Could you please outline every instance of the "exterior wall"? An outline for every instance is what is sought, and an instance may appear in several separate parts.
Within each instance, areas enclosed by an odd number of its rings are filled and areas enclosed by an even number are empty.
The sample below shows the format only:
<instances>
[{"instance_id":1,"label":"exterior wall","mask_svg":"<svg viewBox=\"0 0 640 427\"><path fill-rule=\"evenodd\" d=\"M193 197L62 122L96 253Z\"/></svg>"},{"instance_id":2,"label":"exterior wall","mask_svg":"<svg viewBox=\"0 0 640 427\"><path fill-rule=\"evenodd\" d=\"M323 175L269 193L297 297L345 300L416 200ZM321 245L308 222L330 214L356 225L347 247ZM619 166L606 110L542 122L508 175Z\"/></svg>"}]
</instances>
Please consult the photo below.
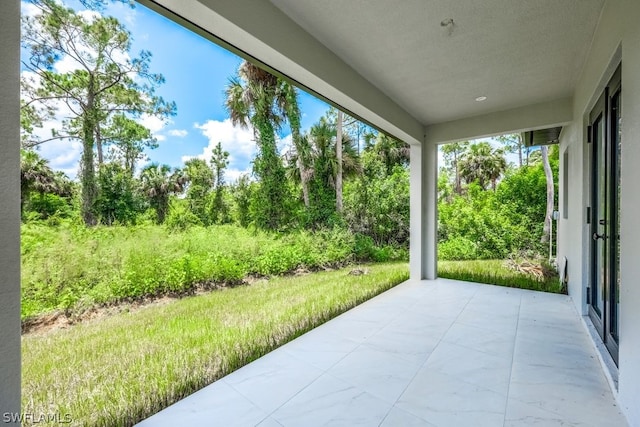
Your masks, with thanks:
<instances>
[{"instance_id":1,"label":"exterior wall","mask_svg":"<svg viewBox=\"0 0 640 427\"><path fill-rule=\"evenodd\" d=\"M0 60L0 98L2 102L0 109L0 334L0 423L3 423L5 412L20 413L20 289L19 258L20 254L19 231L20 218L19 213L20 198L19 175L19 48L20 26L20 2L16 0L3 0L0 16L0 50L3 54Z\"/></svg>"},{"instance_id":2,"label":"exterior wall","mask_svg":"<svg viewBox=\"0 0 640 427\"><path fill-rule=\"evenodd\" d=\"M574 122L563 130L560 148L561 160L566 149L569 154L568 164L561 163L561 180L564 173L570 174L569 194L563 194L559 203L562 207L564 197L568 197L568 218L564 219L561 211L559 227L559 258L568 257L569 291L579 312L585 315L587 311L585 290L588 278L589 232L586 223L586 207L589 203L588 158L585 132L588 114L617 66L622 60L622 145L621 172L622 176L621 193L621 261L619 380L618 399L631 425L640 425L640 327L640 283L638 279L640 275L640 227L636 224L640 207L640 192L637 187L640 177L640 107L640 5L637 0L607 0L590 51L574 96Z\"/></svg>"},{"instance_id":3,"label":"exterior wall","mask_svg":"<svg viewBox=\"0 0 640 427\"><path fill-rule=\"evenodd\" d=\"M582 141L582 126L573 123L563 129L560 140L560 173L559 182L562 183L565 178L565 174L568 174L568 192L560 191L559 195L560 215L558 222L558 257L559 265L562 266L563 258L567 258L568 291L577 307L579 313L586 314L586 294L583 290L583 279L586 275L583 270L587 266L582 257L583 235L589 231L585 219L586 212L584 207L587 199L582 192L588 190L589 186L584 184L583 175L583 144L575 141ZM564 164L564 153L568 153L568 164ZM564 209L565 203L567 207L566 214Z\"/></svg>"},{"instance_id":4,"label":"exterior wall","mask_svg":"<svg viewBox=\"0 0 640 427\"><path fill-rule=\"evenodd\" d=\"M640 262L640 228L638 224L638 214L640 210L640 192L638 188L640 181L640 101L640 24L640 2L630 0L625 3L627 7L620 20L626 23L622 47L622 77L623 81L622 108L623 119L622 134L623 142L621 171L622 175L621 202L621 277L620 352L619 356L620 364L619 390L621 403L626 412L631 425L640 425L640 322Z\"/></svg>"}]
</instances>

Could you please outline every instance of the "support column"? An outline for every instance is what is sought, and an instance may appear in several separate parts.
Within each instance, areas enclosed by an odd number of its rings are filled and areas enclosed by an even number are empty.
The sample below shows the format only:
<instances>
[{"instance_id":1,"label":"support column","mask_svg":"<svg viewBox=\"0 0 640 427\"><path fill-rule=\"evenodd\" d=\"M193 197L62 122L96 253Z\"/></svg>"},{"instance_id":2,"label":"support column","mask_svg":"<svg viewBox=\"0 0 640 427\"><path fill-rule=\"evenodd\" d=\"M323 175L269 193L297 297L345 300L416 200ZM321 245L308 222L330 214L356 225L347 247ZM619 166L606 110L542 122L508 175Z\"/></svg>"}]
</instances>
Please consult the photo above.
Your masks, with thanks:
<instances>
[{"instance_id":1,"label":"support column","mask_svg":"<svg viewBox=\"0 0 640 427\"><path fill-rule=\"evenodd\" d=\"M425 279L432 280L437 277L437 148L435 144L424 143L422 146L412 145L410 155L410 279L415 280L421 280Z\"/></svg>"},{"instance_id":2,"label":"support column","mask_svg":"<svg viewBox=\"0 0 640 427\"><path fill-rule=\"evenodd\" d=\"M19 99L20 35L20 0L3 0L0 16L0 50L2 54L0 61L0 98L2 102L0 109L0 423L8 425L5 413L19 413L21 393L20 385L21 373L20 338L21 331L20 316L20 204L19 165L20 161L19 146L19 118L20 104Z\"/></svg>"}]
</instances>

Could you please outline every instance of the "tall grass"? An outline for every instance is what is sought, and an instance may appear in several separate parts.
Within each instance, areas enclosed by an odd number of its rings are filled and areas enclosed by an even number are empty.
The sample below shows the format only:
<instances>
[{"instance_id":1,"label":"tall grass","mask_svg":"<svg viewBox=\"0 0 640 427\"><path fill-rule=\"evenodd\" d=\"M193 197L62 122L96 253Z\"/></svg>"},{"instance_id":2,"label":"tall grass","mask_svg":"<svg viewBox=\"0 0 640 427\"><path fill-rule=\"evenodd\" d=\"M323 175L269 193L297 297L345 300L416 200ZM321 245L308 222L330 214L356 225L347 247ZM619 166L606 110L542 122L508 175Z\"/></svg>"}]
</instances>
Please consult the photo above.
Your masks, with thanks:
<instances>
[{"instance_id":1,"label":"tall grass","mask_svg":"<svg viewBox=\"0 0 640 427\"><path fill-rule=\"evenodd\" d=\"M280 236L233 226L195 227L179 232L172 232L160 226L116 227L102 227L90 228L64 223L58 228L36 224L22 225L22 320L57 310L72 312L125 300L170 293L186 293L199 286L208 286L214 283L237 283L249 275L267 276L280 274L302 268L311 270L344 265L358 258L357 254L375 252L377 248L363 248L357 237L346 231L338 229L313 233L302 231ZM387 260L403 256L389 251L381 251Z\"/></svg>"},{"instance_id":2,"label":"tall grass","mask_svg":"<svg viewBox=\"0 0 640 427\"><path fill-rule=\"evenodd\" d=\"M562 288L557 277L543 278L539 279L531 275L508 269L504 264L504 260L482 260L460 261L441 261L438 261L438 276L444 278L498 285L532 290L556 293L562 293Z\"/></svg>"},{"instance_id":3,"label":"tall grass","mask_svg":"<svg viewBox=\"0 0 640 427\"><path fill-rule=\"evenodd\" d=\"M22 340L23 370L23 409L24 413L70 415L74 425L116 426L131 425L333 317L407 279L408 271L406 263L367 265L368 274L357 276L348 274L349 269L262 280L253 285L226 289L198 296L187 297L170 302L79 324L68 329L24 335Z\"/></svg>"}]
</instances>

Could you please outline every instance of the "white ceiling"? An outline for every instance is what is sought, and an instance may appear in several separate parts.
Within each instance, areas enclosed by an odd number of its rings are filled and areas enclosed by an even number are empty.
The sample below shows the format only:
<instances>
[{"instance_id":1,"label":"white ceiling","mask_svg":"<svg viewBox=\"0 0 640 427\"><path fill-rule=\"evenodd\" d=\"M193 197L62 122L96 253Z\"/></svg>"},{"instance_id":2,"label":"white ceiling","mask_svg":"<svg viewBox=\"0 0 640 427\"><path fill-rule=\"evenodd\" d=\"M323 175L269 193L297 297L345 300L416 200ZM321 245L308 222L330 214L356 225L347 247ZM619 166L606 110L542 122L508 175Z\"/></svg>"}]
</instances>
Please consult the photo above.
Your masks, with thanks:
<instances>
[{"instance_id":1,"label":"white ceiling","mask_svg":"<svg viewBox=\"0 0 640 427\"><path fill-rule=\"evenodd\" d=\"M270 0L273 4L360 74L421 122L427 125L564 98L571 97L588 51L605 0L308 0ZM451 34L440 22L452 17L455 23ZM475 102L477 96L487 96L486 102Z\"/></svg>"}]
</instances>

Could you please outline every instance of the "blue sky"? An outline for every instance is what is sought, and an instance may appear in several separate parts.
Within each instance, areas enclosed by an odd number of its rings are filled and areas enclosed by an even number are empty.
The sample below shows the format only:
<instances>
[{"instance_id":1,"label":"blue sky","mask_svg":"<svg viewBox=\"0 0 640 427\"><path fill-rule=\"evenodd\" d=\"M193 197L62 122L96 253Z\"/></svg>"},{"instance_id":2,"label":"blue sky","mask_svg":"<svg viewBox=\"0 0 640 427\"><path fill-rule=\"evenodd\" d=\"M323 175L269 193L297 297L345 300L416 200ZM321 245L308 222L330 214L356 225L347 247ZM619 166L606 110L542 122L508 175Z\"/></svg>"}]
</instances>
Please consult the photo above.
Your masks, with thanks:
<instances>
[{"instance_id":1,"label":"blue sky","mask_svg":"<svg viewBox=\"0 0 640 427\"><path fill-rule=\"evenodd\" d=\"M154 133L159 143L159 148L147 152L149 161L163 163L176 167L180 167L185 159L196 156L210 157L211 148L220 140L225 150L230 151L230 163L226 179L233 182L241 173L249 172L251 168L250 162L255 154L255 142L251 141L252 135L250 131L232 128L223 106L225 86L240 64L242 59L209 41L193 33L139 4L133 9L115 2L103 13L114 16L124 23L134 38L130 54L133 58L142 50L152 51L151 72L164 74L166 82L156 92L167 100L176 101L178 114L165 122L152 118L146 118L141 121ZM64 171L71 176L76 176L81 147L78 142L66 141L44 143L39 150L49 160L53 168ZM300 90L300 103L303 114L302 129L306 130L326 112L329 105ZM77 0L65 0L65 4L77 10L82 10ZM282 131L283 147L290 138L286 125ZM42 130L43 135L50 135L50 128L57 124L53 121ZM29 7L23 3L23 13L29 13Z\"/></svg>"}]
</instances>

